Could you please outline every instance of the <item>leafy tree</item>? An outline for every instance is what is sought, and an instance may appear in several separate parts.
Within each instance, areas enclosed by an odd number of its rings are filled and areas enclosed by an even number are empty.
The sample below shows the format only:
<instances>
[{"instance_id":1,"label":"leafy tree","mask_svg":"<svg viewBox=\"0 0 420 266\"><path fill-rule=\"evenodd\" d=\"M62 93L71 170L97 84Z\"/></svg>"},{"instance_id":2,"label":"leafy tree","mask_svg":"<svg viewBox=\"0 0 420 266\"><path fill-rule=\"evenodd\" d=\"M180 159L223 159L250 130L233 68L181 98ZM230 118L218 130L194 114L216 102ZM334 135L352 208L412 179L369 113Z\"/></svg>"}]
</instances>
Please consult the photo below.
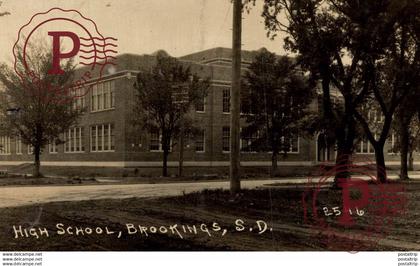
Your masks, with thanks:
<instances>
[{"instance_id":1,"label":"leafy tree","mask_svg":"<svg viewBox=\"0 0 420 266\"><path fill-rule=\"evenodd\" d=\"M32 147L34 156L34 169L33 176L38 177L42 176L40 172L40 156L45 146L50 142L55 141L61 143L60 134L76 123L81 111L73 108L72 99L69 94L74 74L74 67L72 61L68 61L61 67L66 73L62 75L49 75L48 71L52 66L52 54L44 48L41 44L39 47L34 47L30 48L27 57L27 61L32 71L30 75L18 76L14 70L3 64L0 68L0 82L4 85L5 89L3 92L5 103L3 103L1 110L4 122L2 131L13 136L19 135L23 143ZM21 64L17 64L17 68L20 73L25 73L25 69ZM17 56L22 60L22 54L20 51Z\"/></svg>"},{"instance_id":2,"label":"leafy tree","mask_svg":"<svg viewBox=\"0 0 420 266\"><path fill-rule=\"evenodd\" d=\"M162 53L158 53L156 57L156 63L149 72L140 72L137 77L134 87L137 93L136 106L134 111L136 116L135 123L141 125L142 129L150 132L154 131L159 132L163 153L163 161L162 176L168 176L167 165L168 157L171 150L171 144L172 140L177 139L182 130L187 131L192 123L187 115L190 110L192 105L201 101L206 96L209 85L209 79L202 80L196 75L191 73L190 68L184 66L175 58L170 57Z\"/></svg>"},{"instance_id":3,"label":"leafy tree","mask_svg":"<svg viewBox=\"0 0 420 266\"><path fill-rule=\"evenodd\" d=\"M242 130L242 136L256 135L255 139L251 145L255 150L272 151L272 167L271 174L274 175L277 169L277 158L279 154L287 155L291 148L291 142L292 138L303 132L305 123L302 122L309 116L308 105L313 101L314 91L305 80L303 75L296 67L292 60L286 57L279 57L272 53L266 50L262 50L257 55L255 59L251 64L245 75L242 93L243 96L242 107L247 126Z\"/></svg>"},{"instance_id":4,"label":"leafy tree","mask_svg":"<svg viewBox=\"0 0 420 266\"><path fill-rule=\"evenodd\" d=\"M357 109L364 104L367 97L379 89L375 84L375 79L379 77L378 64L388 52L389 47L395 43L393 34L403 12L409 6L408 1L390 0L381 1L371 0L362 1L344 0L265 0L263 15L265 19L265 25L270 36L274 37L279 30L287 34L285 41L285 48L299 55L299 61L302 67L310 71L312 80L320 80L323 98L322 116L328 125L328 131L337 141L337 154L336 163L340 171L336 174L336 179L349 176L346 166L350 163L357 134L357 123L363 120ZM377 143L373 142L375 138L368 138L377 147L384 144L393 115L389 114L385 120L384 129ZM334 108L331 95L333 88L337 89L343 100L342 106ZM386 177L380 169L384 164L379 149L377 149L378 176L383 182ZM391 108L386 110L387 114L396 107L403 98L398 95ZM381 100L376 96L376 102ZM368 133L364 124L365 133Z\"/></svg>"},{"instance_id":5,"label":"leafy tree","mask_svg":"<svg viewBox=\"0 0 420 266\"><path fill-rule=\"evenodd\" d=\"M396 2L389 1L386 16L384 23L389 21L392 26L387 33L384 38L378 36L374 46L370 48L371 52L362 59L363 64L367 65L372 69L370 80L364 80L362 86L367 86L371 92L372 97L366 97L364 103L370 105L376 105L385 119L379 128L370 127L366 117L356 110L355 115L363 128L365 134L375 150L376 163L378 167L385 169L384 150L384 145L391 129L393 117L398 108L410 92L415 98L418 88L420 64L420 53L418 37L416 30L417 24L419 20L420 2L411 2L401 5ZM412 120L407 112L408 117L398 117L408 126ZM386 180L386 171L378 171L378 176L382 181ZM407 106L401 106L400 111L404 110ZM406 167L402 164L402 168Z\"/></svg>"}]
</instances>

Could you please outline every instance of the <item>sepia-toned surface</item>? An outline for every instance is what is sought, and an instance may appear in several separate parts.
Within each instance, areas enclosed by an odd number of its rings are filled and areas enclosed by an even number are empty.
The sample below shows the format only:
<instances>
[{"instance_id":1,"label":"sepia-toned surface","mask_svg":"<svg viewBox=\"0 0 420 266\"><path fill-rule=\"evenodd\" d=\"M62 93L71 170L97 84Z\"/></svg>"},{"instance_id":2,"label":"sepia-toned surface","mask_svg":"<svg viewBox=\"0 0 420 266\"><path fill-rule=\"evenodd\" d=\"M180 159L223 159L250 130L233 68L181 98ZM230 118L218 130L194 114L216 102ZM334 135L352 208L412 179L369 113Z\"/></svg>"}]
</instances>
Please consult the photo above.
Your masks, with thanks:
<instances>
[{"instance_id":1,"label":"sepia-toned surface","mask_svg":"<svg viewBox=\"0 0 420 266\"><path fill-rule=\"evenodd\" d=\"M0 113L0 250L85 251L226 251L403 251L420 249L419 169L420 157L419 17L420 5L416 2L328 1L319 5L309 0L247 1L242 16L242 28L233 30L233 2L229 0L190 0L90 1L4 0L0 6ZM232 46L232 31L241 34L241 51ZM232 158L241 162L232 167Z\"/></svg>"}]
</instances>

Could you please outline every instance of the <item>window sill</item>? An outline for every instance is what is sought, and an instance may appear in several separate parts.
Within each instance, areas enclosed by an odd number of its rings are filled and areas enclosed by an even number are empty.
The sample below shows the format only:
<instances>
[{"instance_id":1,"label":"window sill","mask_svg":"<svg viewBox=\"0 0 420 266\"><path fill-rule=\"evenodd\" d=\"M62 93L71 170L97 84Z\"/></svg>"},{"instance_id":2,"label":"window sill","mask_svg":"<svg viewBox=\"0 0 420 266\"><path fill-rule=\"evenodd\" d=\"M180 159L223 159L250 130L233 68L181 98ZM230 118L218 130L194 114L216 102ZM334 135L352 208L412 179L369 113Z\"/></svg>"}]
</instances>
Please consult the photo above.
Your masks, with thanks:
<instances>
[{"instance_id":1,"label":"window sill","mask_svg":"<svg viewBox=\"0 0 420 266\"><path fill-rule=\"evenodd\" d=\"M98 110L92 111L91 109L90 113L98 113L102 112L111 111L115 110L115 107L106 109Z\"/></svg>"},{"instance_id":2,"label":"window sill","mask_svg":"<svg viewBox=\"0 0 420 266\"><path fill-rule=\"evenodd\" d=\"M289 151L289 152L286 153L288 154L300 154L300 151L294 152ZM279 152L278 155L282 155L283 153L284 152ZM266 153L271 154L272 154L272 151L269 151Z\"/></svg>"},{"instance_id":3,"label":"window sill","mask_svg":"<svg viewBox=\"0 0 420 266\"><path fill-rule=\"evenodd\" d=\"M106 153L115 152L115 150L108 150L104 151L89 151L92 153ZM83 152L78 152L81 153L85 153Z\"/></svg>"}]
</instances>

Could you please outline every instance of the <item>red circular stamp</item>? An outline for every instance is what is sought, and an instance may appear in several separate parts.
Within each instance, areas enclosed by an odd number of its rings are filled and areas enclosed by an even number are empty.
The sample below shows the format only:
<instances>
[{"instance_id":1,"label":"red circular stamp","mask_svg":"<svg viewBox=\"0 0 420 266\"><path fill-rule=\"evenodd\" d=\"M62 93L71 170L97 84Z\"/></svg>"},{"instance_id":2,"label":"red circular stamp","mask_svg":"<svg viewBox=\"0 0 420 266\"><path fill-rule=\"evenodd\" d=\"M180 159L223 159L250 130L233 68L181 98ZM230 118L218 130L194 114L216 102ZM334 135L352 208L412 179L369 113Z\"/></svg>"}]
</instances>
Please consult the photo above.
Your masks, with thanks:
<instances>
[{"instance_id":1,"label":"red circular stamp","mask_svg":"<svg viewBox=\"0 0 420 266\"><path fill-rule=\"evenodd\" d=\"M399 217L404 214L407 201L404 193L405 188L401 183L393 182L381 183L376 176L377 169L376 165L368 160L343 165L335 166L325 164L321 165L317 177L309 177L308 181L309 185L302 197L304 221L313 229L319 230L317 236L319 241L324 244L327 250L343 250L352 252L356 251L376 249L381 240L387 237L394 224L395 217ZM337 174L344 172L350 175L345 178L334 179ZM330 185L335 182L336 190Z\"/></svg>"},{"instance_id":2,"label":"red circular stamp","mask_svg":"<svg viewBox=\"0 0 420 266\"><path fill-rule=\"evenodd\" d=\"M25 88L38 97L42 96L44 100L62 102L71 101L75 98L82 97L87 94L92 83L99 82L106 68L110 73L114 69L117 43L117 39L110 37L105 37L100 33L96 24L93 20L86 17L76 10L66 10L59 8L52 8L47 11L33 15L29 21L20 28L16 42L13 47L14 63L14 69ZM39 60L48 60L48 69L40 66ZM63 84L64 77L70 81ZM72 64L65 66L71 60ZM70 79L67 75L73 75ZM74 72L74 67L78 68Z\"/></svg>"}]
</instances>

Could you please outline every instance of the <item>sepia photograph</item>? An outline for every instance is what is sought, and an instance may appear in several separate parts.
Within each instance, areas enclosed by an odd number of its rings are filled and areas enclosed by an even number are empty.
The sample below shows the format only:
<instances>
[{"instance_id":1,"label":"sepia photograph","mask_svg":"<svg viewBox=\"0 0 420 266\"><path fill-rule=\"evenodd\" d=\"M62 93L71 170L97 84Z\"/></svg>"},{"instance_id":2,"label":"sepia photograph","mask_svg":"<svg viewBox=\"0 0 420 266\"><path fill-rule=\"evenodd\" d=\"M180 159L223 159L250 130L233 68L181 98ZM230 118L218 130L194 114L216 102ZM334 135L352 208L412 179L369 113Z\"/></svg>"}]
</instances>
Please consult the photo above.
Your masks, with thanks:
<instances>
[{"instance_id":1,"label":"sepia photograph","mask_svg":"<svg viewBox=\"0 0 420 266\"><path fill-rule=\"evenodd\" d=\"M3 265L64 265L59 261L49 264L42 258L43 252L80 251L134 252L140 256L148 251L278 251L280 257L295 251L308 256L308 264L319 260L307 254L342 252L350 257L367 251L392 252L387 265L416 265L420 242L420 51L420 0L78 0L2 0L0 4L0 245Z\"/></svg>"}]
</instances>

